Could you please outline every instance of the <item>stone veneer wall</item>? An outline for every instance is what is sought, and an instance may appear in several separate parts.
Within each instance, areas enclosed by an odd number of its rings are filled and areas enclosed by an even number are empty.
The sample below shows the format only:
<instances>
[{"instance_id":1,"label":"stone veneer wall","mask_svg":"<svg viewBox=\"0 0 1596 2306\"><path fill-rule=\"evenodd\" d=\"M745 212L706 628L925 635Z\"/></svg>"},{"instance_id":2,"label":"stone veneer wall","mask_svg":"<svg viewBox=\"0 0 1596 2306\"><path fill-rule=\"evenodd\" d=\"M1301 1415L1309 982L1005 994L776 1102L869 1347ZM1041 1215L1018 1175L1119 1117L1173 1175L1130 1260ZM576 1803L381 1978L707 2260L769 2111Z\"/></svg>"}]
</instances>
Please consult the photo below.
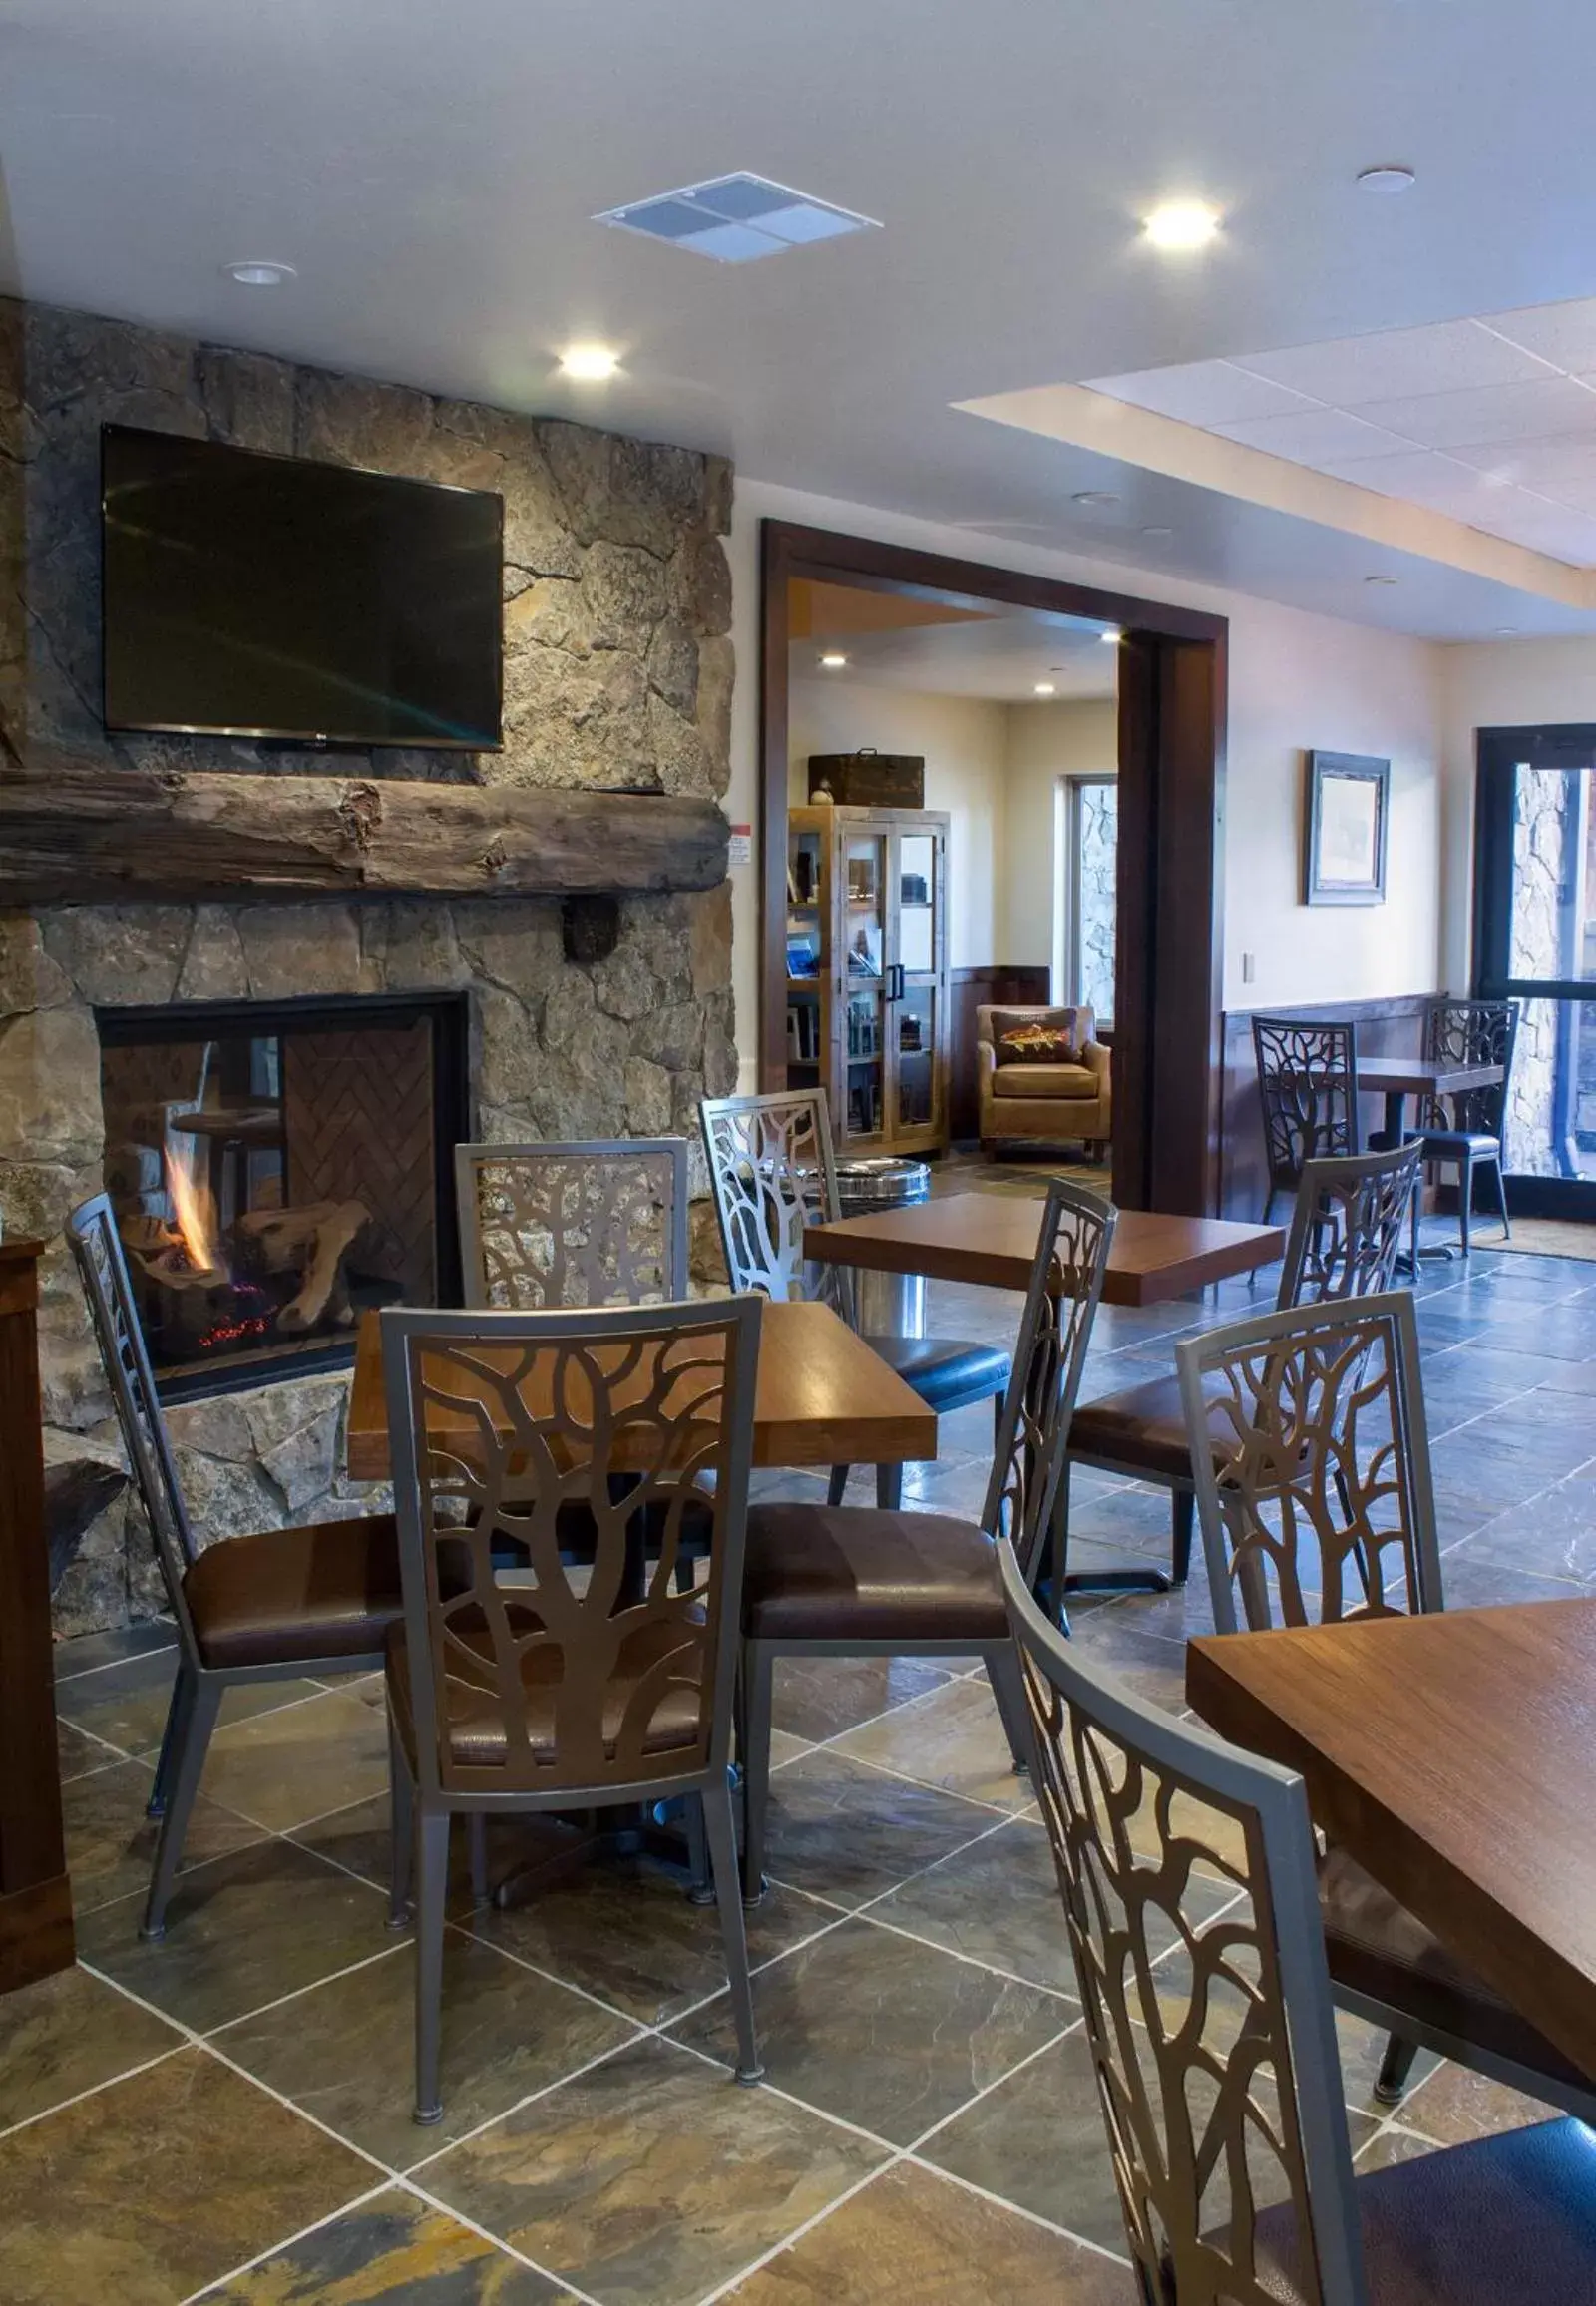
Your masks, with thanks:
<instances>
[{"instance_id":1,"label":"stone veneer wall","mask_svg":"<svg viewBox=\"0 0 1596 2306\"><path fill-rule=\"evenodd\" d=\"M14 759L43 744L109 760L293 774L294 757L224 740L107 736L99 721L99 427L112 420L501 492L506 506L505 750L495 755L383 751L337 758L363 774L723 795L729 778L730 581L720 538L729 526L731 474L722 461L171 337L88 316L0 302L0 742ZM147 1537L133 1508L76 1281L58 1231L72 1203L98 1188L104 1147L95 1005L463 988L471 994L473 1079L481 1134L495 1138L679 1133L694 1137L697 1098L733 1087L729 886L708 893L622 900L617 949L593 965L565 959L558 902L514 899L59 907L0 914L0 1216L8 1231L48 1237L41 1330L60 1632L91 1630L161 1606ZM186 1492L203 1537L360 1510L340 1476L345 1377L275 1381L178 1409L171 1416Z\"/></svg>"}]
</instances>

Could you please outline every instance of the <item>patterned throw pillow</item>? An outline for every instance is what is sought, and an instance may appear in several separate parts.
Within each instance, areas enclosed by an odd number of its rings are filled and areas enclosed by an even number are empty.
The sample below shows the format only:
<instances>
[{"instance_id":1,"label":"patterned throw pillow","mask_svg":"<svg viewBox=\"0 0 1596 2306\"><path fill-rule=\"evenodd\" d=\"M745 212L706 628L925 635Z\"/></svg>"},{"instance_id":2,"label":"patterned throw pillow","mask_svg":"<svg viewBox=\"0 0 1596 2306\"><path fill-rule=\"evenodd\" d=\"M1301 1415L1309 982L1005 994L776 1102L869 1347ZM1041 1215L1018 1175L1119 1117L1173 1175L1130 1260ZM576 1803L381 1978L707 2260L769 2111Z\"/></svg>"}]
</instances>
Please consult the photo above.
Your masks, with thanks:
<instances>
[{"instance_id":1,"label":"patterned throw pillow","mask_svg":"<svg viewBox=\"0 0 1596 2306\"><path fill-rule=\"evenodd\" d=\"M1002 1033L998 1043L1000 1061L1009 1063L1080 1064L1083 1055L1065 1028L1032 1021Z\"/></svg>"}]
</instances>

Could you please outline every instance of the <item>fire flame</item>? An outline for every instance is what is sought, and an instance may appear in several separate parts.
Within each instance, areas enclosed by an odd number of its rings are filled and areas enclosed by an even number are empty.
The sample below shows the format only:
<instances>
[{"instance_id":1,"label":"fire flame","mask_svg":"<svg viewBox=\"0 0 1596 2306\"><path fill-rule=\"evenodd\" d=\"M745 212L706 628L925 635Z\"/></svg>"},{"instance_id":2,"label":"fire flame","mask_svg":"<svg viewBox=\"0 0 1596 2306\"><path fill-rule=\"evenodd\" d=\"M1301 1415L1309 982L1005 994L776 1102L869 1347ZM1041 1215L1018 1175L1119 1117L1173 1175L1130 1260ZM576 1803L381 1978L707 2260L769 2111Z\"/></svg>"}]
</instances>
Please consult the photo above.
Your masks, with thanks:
<instances>
[{"instance_id":1,"label":"fire flame","mask_svg":"<svg viewBox=\"0 0 1596 2306\"><path fill-rule=\"evenodd\" d=\"M218 1270L217 1232L213 1199L207 1187L200 1184L183 1159L177 1158L169 1145L165 1152L166 1181L176 1224L191 1266L200 1274Z\"/></svg>"}]
</instances>

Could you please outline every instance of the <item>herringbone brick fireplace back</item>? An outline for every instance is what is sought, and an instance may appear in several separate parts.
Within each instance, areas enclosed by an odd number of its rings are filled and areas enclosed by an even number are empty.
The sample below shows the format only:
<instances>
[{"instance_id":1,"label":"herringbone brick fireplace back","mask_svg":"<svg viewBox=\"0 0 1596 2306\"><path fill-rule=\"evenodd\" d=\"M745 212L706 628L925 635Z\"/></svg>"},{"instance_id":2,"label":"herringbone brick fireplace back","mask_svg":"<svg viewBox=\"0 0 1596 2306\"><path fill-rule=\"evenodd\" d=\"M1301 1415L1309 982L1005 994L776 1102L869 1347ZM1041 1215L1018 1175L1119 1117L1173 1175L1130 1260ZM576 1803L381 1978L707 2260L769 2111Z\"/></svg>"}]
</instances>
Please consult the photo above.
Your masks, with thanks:
<instances>
[{"instance_id":1,"label":"herringbone brick fireplace back","mask_svg":"<svg viewBox=\"0 0 1596 2306\"><path fill-rule=\"evenodd\" d=\"M406 1299L424 1305L436 1300L433 1060L431 1025L420 1018L398 1029L377 1029L367 1020L356 1031L292 1032L283 1041L283 1101L289 1168L286 1199L293 1205L354 1199L364 1203L384 1235L379 1250L360 1259L364 1267L402 1285Z\"/></svg>"}]
</instances>

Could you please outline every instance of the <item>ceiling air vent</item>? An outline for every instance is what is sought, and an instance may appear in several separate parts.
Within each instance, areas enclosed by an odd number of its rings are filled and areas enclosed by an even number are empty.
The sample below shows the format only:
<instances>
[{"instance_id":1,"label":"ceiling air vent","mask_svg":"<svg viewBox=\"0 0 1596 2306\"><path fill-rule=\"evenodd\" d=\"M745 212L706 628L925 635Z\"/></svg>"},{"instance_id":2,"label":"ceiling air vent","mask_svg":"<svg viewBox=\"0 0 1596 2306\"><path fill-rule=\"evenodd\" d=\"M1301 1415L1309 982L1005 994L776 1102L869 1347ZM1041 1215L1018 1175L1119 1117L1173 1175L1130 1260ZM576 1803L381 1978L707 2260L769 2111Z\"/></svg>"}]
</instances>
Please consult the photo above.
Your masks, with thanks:
<instances>
[{"instance_id":1,"label":"ceiling air vent","mask_svg":"<svg viewBox=\"0 0 1596 2306\"><path fill-rule=\"evenodd\" d=\"M599 213L594 220L627 229L722 262L739 263L777 254L784 249L880 227L876 221L744 171L677 190L639 203Z\"/></svg>"}]
</instances>

